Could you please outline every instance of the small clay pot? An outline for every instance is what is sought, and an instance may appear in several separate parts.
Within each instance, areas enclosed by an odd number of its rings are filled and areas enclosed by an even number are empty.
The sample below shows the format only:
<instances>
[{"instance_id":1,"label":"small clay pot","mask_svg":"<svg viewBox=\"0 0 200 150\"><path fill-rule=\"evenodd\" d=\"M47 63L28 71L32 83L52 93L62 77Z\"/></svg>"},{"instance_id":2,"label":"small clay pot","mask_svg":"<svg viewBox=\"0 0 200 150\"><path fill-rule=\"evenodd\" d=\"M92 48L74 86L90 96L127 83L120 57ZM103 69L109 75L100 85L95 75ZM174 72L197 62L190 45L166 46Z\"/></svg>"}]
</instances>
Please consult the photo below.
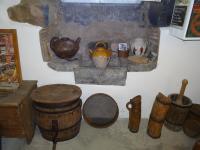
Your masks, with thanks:
<instances>
[{"instance_id":1,"label":"small clay pot","mask_svg":"<svg viewBox=\"0 0 200 150\"><path fill-rule=\"evenodd\" d=\"M128 51L124 51L118 50L118 57L127 58L129 55L129 51L127 50Z\"/></svg>"}]
</instances>

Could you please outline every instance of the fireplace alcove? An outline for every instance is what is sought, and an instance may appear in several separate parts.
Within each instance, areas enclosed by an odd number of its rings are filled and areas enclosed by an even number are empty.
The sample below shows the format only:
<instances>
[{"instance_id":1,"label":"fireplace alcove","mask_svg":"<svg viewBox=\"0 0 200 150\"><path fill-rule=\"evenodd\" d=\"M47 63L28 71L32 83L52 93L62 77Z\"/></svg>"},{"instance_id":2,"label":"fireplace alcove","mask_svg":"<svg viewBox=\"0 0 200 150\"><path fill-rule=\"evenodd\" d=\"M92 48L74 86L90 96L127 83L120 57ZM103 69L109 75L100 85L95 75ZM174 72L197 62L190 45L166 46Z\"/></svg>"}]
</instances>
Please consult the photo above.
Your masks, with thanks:
<instances>
[{"instance_id":1,"label":"fireplace alcove","mask_svg":"<svg viewBox=\"0 0 200 150\"><path fill-rule=\"evenodd\" d=\"M44 62L47 62L49 67L57 71L62 71L64 72L73 71L75 76L75 82L79 84L90 84L113 85L125 85L127 72L150 71L156 68L158 59L160 31L158 26L152 25L152 14L155 12L151 10L152 5L151 4L156 2L143 2L135 4L101 3L70 3L62 2L58 0L54 1L46 0L37 0L33 2L29 0L22 0L21 3L8 9L8 15L13 20L21 22L26 22L44 27L40 31L40 41L42 54ZM114 43L128 43L129 46L137 38L141 38L147 40L147 48L144 56L149 59L148 63L143 64L139 64L132 62L126 58L118 58L116 49L112 49L112 55L108 66L104 69L99 69L94 66L94 64L89 55L89 51L88 44L92 42L105 41L108 43L108 47L111 48ZM50 40L54 37L68 37L75 40L77 37L81 37L80 48L76 55L70 60L61 59L57 57L50 47ZM23 16L24 14L28 15L29 19L27 19L27 16ZM26 6L30 10L24 9ZM135 55L130 52L129 55Z\"/></svg>"}]
</instances>

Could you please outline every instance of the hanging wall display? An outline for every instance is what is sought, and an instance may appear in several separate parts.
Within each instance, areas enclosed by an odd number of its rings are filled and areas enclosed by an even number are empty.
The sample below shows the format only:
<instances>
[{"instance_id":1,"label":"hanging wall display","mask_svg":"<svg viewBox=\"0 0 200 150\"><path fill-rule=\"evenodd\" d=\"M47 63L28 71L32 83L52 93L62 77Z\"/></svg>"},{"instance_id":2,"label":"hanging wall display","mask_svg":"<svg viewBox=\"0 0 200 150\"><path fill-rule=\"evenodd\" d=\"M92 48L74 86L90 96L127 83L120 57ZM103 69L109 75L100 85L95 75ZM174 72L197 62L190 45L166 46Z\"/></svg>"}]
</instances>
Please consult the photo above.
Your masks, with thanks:
<instances>
[{"instance_id":1,"label":"hanging wall display","mask_svg":"<svg viewBox=\"0 0 200 150\"><path fill-rule=\"evenodd\" d=\"M22 79L21 73L19 56L17 38L17 34L15 29L0 29L0 90L5 90L14 89L18 87Z\"/></svg>"}]
</instances>

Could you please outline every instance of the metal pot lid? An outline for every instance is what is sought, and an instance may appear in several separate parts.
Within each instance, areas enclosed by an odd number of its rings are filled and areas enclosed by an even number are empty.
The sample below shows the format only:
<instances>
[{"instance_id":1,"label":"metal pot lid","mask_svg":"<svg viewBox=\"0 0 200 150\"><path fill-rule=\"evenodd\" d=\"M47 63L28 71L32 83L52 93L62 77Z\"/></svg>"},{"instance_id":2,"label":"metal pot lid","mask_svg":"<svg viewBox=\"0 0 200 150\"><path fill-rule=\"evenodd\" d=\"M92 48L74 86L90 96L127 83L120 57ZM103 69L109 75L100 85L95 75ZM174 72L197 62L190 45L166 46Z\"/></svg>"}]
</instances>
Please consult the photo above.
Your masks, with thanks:
<instances>
[{"instance_id":1,"label":"metal pot lid","mask_svg":"<svg viewBox=\"0 0 200 150\"><path fill-rule=\"evenodd\" d=\"M76 101L80 98L82 91L81 93L81 89L78 86L65 84L51 84L53 85L48 85L42 86L34 90L33 91L31 95L32 100L36 103L49 104L54 104L71 103Z\"/></svg>"},{"instance_id":2,"label":"metal pot lid","mask_svg":"<svg viewBox=\"0 0 200 150\"><path fill-rule=\"evenodd\" d=\"M94 127L100 128L107 127L114 123L117 120L119 112L117 104L114 99L110 96L106 94L102 93L98 93L89 97L86 101L83 106L83 116L86 122L90 125Z\"/></svg>"}]
</instances>

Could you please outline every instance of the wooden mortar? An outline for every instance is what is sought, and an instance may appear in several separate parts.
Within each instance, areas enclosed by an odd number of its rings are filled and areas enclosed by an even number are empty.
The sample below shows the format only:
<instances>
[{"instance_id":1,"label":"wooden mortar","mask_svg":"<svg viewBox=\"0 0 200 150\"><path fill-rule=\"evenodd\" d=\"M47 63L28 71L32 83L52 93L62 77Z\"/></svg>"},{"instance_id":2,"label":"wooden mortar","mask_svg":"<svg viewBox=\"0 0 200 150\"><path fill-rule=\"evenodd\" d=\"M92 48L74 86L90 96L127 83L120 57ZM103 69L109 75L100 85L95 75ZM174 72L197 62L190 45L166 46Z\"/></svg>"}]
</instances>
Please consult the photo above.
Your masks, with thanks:
<instances>
[{"instance_id":1,"label":"wooden mortar","mask_svg":"<svg viewBox=\"0 0 200 150\"><path fill-rule=\"evenodd\" d=\"M184 122L187 116L191 106L192 106L192 102L188 97L184 96L184 94L186 87L188 83L188 82L185 78L182 82L182 84L181 89L179 94L172 94L168 96L172 99L172 103L170 107L166 117L165 126L169 129L173 131L180 131L182 128Z\"/></svg>"}]
</instances>

